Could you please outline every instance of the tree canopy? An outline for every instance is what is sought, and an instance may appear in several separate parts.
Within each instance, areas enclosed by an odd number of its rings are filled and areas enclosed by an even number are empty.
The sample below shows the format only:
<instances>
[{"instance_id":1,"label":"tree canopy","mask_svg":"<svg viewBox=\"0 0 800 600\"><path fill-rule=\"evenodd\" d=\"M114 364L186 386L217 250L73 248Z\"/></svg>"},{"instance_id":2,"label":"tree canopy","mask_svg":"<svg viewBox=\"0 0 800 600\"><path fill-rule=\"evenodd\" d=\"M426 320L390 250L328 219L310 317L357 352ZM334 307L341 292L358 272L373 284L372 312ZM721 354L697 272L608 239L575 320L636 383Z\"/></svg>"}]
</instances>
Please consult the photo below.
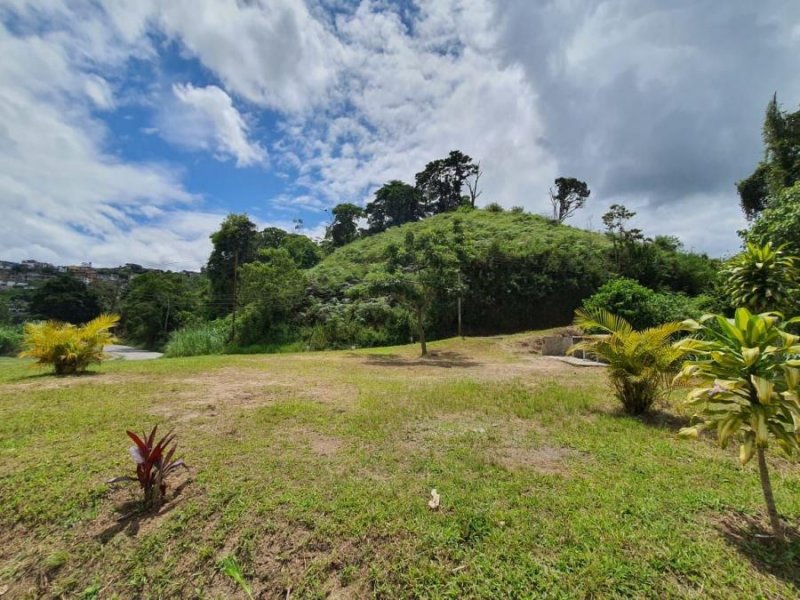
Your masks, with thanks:
<instances>
[{"instance_id":1,"label":"tree canopy","mask_svg":"<svg viewBox=\"0 0 800 600\"><path fill-rule=\"evenodd\" d=\"M367 204L365 212L369 223L368 233L372 234L384 231L388 228L419 220L425 216L425 211L422 202L422 196L417 188L399 180L392 180L384 185L375 192L374 200Z\"/></svg>"},{"instance_id":2,"label":"tree canopy","mask_svg":"<svg viewBox=\"0 0 800 600\"><path fill-rule=\"evenodd\" d=\"M85 283L70 275L65 274L49 280L32 295L30 306L31 314L37 318L48 319L77 324L82 324L92 320L100 314L101 309L98 297Z\"/></svg>"},{"instance_id":3,"label":"tree canopy","mask_svg":"<svg viewBox=\"0 0 800 600\"><path fill-rule=\"evenodd\" d=\"M783 189L791 187L800 180L800 110L793 113L782 110L775 95L768 104L763 127L763 138L765 149L765 156L751 175L736 183L743 211L748 219L752 219L769 206L773 199L777 198Z\"/></svg>"},{"instance_id":4,"label":"tree canopy","mask_svg":"<svg viewBox=\"0 0 800 600\"><path fill-rule=\"evenodd\" d=\"M550 194L551 202L553 206L553 217L558 223L562 223L573 214L577 210L583 207L591 192L586 183L575 178L568 178L560 177L554 180L556 187L554 191L551 187Z\"/></svg>"},{"instance_id":5,"label":"tree canopy","mask_svg":"<svg viewBox=\"0 0 800 600\"><path fill-rule=\"evenodd\" d=\"M326 240L334 249L345 245L357 239L359 233L358 228L358 220L366 216L363 208L351 203L342 203L335 206L332 210L333 219L326 231Z\"/></svg>"},{"instance_id":6,"label":"tree canopy","mask_svg":"<svg viewBox=\"0 0 800 600\"><path fill-rule=\"evenodd\" d=\"M463 189L468 179L477 177L480 171L478 164L474 163L472 158L458 150L452 150L446 158L435 160L428 163L423 171L417 173L415 177L416 187L421 195L425 206L426 214L431 215L455 210L464 203Z\"/></svg>"},{"instance_id":7,"label":"tree canopy","mask_svg":"<svg viewBox=\"0 0 800 600\"><path fill-rule=\"evenodd\" d=\"M253 261L256 253L258 236L256 225L250 220L246 214L229 214L222 223L219 230L213 233L211 237L213 248L207 264L207 273L210 285L210 316L215 317L225 316L232 311L234 304L234 282L236 266Z\"/></svg>"}]
</instances>

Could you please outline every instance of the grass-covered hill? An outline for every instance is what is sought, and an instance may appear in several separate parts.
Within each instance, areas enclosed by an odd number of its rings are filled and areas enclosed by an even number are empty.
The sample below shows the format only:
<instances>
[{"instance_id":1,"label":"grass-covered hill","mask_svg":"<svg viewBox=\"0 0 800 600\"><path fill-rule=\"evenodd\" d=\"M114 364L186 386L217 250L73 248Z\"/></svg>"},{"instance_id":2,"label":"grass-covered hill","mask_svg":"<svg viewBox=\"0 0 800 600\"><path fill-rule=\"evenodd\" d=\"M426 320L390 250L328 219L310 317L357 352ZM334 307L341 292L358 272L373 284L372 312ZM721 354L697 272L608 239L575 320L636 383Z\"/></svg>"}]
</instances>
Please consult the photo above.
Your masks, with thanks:
<instances>
[{"instance_id":1,"label":"grass-covered hill","mask_svg":"<svg viewBox=\"0 0 800 600\"><path fill-rule=\"evenodd\" d=\"M324 301L345 299L348 288L362 280L370 269L380 268L390 244L401 245L408 231L419 234L432 234L444 243L453 238L453 221L461 221L472 256L462 270L467 289L462 303L465 333L488 333L519 330L565 324L570 321L575 308L611 276L610 243L604 235L554 223L540 216L520 213L475 210L442 214L387 230L383 233L361 239L336 250L308 273L313 293ZM454 332L456 318L455 297L442 294L431 311L431 330L439 336Z\"/></svg>"}]
</instances>

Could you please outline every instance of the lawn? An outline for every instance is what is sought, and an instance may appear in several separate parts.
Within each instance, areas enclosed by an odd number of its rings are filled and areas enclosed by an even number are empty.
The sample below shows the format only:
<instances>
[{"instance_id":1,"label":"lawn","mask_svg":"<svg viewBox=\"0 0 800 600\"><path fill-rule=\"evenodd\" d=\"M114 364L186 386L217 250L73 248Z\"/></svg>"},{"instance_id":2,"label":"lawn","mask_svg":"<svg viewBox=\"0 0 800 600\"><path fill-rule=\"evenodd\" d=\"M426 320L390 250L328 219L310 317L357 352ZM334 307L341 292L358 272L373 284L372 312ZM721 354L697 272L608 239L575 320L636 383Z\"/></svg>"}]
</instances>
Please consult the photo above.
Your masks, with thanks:
<instances>
[{"instance_id":1,"label":"lawn","mask_svg":"<svg viewBox=\"0 0 800 600\"><path fill-rule=\"evenodd\" d=\"M522 336L433 342L434 357L419 361L416 346L338 352L167 359L140 363L113 361L80 378L59 378L41 374L23 361L0 359L0 598L246 598L245 594L219 565L233 555L256 598L615 598L792 598L800 593L800 542L777 551L761 536L763 501L754 465L739 469L735 449L720 450L710 438L686 442L675 435L684 418L668 405L647 420L621 416L607 386L602 368L580 367L528 353ZM191 469L174 480L159 514L137 514L135 485L108 486L106 479L133 471L125 429L149 429L155 422L177 431L179 452ZM800 517L800 467L778 458L771 461L778 508L795 527ZM442 495L439 511L427 507L433 487Z\"/></svg>"}]
</instances>

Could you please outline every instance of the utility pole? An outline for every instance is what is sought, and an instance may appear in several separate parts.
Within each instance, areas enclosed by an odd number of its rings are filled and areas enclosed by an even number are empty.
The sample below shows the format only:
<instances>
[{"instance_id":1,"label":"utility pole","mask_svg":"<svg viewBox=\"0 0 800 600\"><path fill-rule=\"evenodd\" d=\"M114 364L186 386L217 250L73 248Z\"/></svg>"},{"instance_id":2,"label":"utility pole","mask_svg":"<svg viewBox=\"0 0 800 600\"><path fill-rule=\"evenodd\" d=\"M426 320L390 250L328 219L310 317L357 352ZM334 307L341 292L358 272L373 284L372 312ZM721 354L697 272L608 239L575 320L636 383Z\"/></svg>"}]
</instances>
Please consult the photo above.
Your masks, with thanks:
<instances>
[{"instance_id":1,"label":"utility pole","mask_svg":"<svg viewBox=\"0 0 800 600\"><path fill-rule=\"evenodd\" d=\"M238 249L236 249L234 253L234 263L233 286L232 316L232 339L235 339L236 333L236 321L237 299L237 286L238 264Z\"/></svg>"},{"instance_id":2,"label":"utility pole","mask_svg":"<svg viewBox=\"0 0 800 600\"><path fill-rule=\"evenodd\" d=\"M457 333L458 337L463 337L462 330L462 287L461 272L459 268L458 275L458 292L457 301L458 323L458 329Z\"/></svg>"}]
</instances>

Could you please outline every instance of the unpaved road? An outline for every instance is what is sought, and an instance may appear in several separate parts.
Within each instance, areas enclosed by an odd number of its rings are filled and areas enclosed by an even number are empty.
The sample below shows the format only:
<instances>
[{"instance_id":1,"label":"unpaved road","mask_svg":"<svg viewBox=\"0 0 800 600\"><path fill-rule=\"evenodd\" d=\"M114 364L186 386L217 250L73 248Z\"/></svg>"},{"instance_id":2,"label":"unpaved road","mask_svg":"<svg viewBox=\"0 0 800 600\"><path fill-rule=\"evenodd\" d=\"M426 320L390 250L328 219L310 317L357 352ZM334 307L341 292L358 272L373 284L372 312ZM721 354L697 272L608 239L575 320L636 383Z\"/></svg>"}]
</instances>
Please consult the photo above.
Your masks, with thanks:
<instances>
[{"instance_id":1,"label":"unpaved road","mask_svg":"<svg viewBox=\"0 0 800 600\"><path fill-rule=\"evenodd\" d=\"M112 344L104 347L104 352L114 358L119 358L127 360L149 360L159 358L164 354L157 352L151 352L128 346Z\"/></svg>"}]
</instances>

